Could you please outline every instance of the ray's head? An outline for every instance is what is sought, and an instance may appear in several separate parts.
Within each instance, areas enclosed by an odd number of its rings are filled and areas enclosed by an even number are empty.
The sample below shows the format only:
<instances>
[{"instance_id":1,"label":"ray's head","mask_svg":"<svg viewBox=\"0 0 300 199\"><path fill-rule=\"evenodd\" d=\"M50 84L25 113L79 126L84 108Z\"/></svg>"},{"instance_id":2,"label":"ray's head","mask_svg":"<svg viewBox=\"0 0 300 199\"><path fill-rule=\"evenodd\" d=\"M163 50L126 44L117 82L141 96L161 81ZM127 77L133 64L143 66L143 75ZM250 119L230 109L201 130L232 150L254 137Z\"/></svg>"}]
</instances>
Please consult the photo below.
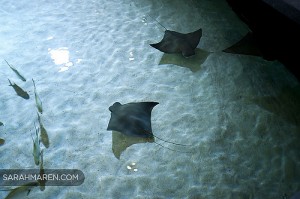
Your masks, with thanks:
<instances>
[{"instance_id":1,"label":"ray's head","mask_svg":"<svg viewBox=\"0 0 300 199\"><path fill-rule=\"evenodd\" d=\"M109 109L111 112L115 112L122 104L120 102L116 102L111 106L110 105Z\"/></svg>"}]
</instances>

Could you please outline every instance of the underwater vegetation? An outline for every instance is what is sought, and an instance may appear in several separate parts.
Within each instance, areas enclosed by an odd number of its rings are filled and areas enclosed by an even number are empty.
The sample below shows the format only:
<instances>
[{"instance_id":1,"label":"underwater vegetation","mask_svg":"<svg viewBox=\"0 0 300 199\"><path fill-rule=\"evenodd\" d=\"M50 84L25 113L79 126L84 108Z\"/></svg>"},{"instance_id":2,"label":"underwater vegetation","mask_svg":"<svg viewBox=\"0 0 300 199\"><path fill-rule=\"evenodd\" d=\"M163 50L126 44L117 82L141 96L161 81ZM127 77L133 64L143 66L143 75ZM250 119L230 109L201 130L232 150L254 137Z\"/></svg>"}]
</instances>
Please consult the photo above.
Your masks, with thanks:
<instances>
[{"instance_id":1,"label":"underwater vegetation","mask_svg":"<svg viewBox=\"0 0 300 199\"><path fill-rule=\"evenodd\" d=\"M22 88L17 85L18 84L12 83L8 78L9 84L10 87L11 85L17 94L19 96L25 99L29 99L30 98L27 92L22 89Z\"/></svg>"},{"instance_id":2,"label":"underwater vegetation","mask_svg":"<svg viewBox=\"0 0 300 199\"><path fill-rule=\"evenodd\" d=\"M112 130L120 132L128 136L140 137L144 137L149 138L153 137L151 125L151 112L154 107L159 103L157 102L143 102L123 104L116 102L108 108L111 112L111 117L108 125L107 130Z\"/></svg>"},{"instance_id":3,"label":"underwater vegetation","mask_svg":"<svg viewBox=\"0 0 300 199\"><path fill-rule=\"evenodd\" d=\"M11 69L22 81L26 81L26 78L25 80L24 76L21 75L15 67L11 65L5 60L5 61L7 64Z\"/></svg>"},{"instance_id":4,"label":"underwater vegetation","mask_svg":"<svg viewBox=\"0 0 300 199\"><path fill-rule=\"evenodd\" d=\"M32 80L34 87L34 92L35 98L36 106L40 114L41 113L42 115L43 111L42 102L37 93L36 88L35 82L32 78Z\"/></svg>"}]
</instances>

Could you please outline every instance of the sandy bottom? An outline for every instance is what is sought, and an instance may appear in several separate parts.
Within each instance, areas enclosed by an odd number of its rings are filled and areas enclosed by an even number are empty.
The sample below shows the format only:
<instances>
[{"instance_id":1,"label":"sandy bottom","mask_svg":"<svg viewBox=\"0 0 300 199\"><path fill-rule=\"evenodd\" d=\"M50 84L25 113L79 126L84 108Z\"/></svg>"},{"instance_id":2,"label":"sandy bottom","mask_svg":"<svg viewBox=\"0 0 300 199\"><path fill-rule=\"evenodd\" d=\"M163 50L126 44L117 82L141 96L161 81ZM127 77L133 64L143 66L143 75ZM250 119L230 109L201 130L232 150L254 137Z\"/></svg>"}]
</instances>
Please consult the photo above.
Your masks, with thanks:
<instances>
[{"instance_id":1,"label":"sandy bottom","mask_svg":"<svg viewBox=\"0 0 300 199\"><path fill-rule=\"evenodd\" d=\"M151 199L155 198L224 199L261 199L288 198L295 192L300 190L300 149L299 82L278 62L268 62L259 57L222 53L223 49L227 48L247 34L248 29L237 17L223 0L197 0L131 1L127 0L97 1L48 1L44 0L16 1L1 0L0 17L1 26L0 37L0 78L0 121L5 125L0 127L0 137L6 141L0 148L0 168L36 168L32 154L32 137L35 131L34 124L38 125L32 77L35 81L38 94L42 101L44 110L41 119L49 135L50 147L44 148L44 168L57 168L80 169L85 173L85 181L81 186L61 187L47 187L43 192L38 188L32 189L30 193L21 193L19 198L128 198ZM170 141L190 145L186 147L156 141L170 148L191 153L175 152L151 143L134 144L125 150L117 160L112 151L112 133L106 130L110 116L108 107L117 101L123 104L131 102L152 101L160 102L152 111L152 128L155 135ZM153 18L169 29L185 33L202 28L203 34L198 48L211 53L197 71L171 64L158 65L164 54L148 45L161 40L165 31ZM8 78L29 93L30 99L22 99L8 84ZM28 80L24 83L7 65L4 59L14 66ZM4 198L9 192L0 190L0 198Z\"/></svg>"}]
</instances>

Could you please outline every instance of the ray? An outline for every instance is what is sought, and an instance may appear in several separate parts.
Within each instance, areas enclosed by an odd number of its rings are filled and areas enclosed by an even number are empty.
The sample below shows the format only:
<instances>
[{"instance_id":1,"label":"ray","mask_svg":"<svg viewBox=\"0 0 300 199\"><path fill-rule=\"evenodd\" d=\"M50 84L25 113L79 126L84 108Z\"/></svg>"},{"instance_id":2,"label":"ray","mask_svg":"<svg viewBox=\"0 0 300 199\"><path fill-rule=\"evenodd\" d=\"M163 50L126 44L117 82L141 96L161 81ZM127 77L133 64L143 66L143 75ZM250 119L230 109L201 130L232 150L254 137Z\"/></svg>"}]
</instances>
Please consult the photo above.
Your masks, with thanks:
<instances>
[{"instance_id":1,"label":"ray","mask_svg":"<svg viewBox=\"0 0 300 199\"><path fill-rule=\"evenodd\" d=\"M121 103L117 102L108 108L111 112L111 117L108 125L107 130L112 130L117 131L128 136L139 137L147 137L145 138L153 137L152 133L151 122L151 112L154 107L159 103L157 102L148 102L130 103L122 105Z\"/></svg>"},{"instance_id":2,"label":"ray","mask_svg":"<svg viewBox=\"0 0 300 199\"><path fill-rule=\"evenodd\" d=\"M171 31L166 29L163 38L159 43L151 44L149 45L161 51L162 52L171 54L172 53L179 53L183 55L185 57L189 57L193 55L195 55L195 50L199 43L202 35L202 30L201 28L193 32L187 33L180 33L175 31Z\"/></svg>"},{"instance_id":3,"label":"ray","mask_svg":"<svg viewBox=\"0 0 300 199\"><path fill-rule=\"evenodd\" d=\"M119 159L121 154L125 149L134 144L139 143L154 142L158 145L168 149L172 151L182 152L164 146L162 144L155 142L154 137L164 142L174 144L174 145L189 146L189 145L180 144L168 141L165 140L156 136L152 133L151 122L151 114L152 110L159 102L142 102L123 104L116 102L108 108L111 112L111 117L108 125L107 130L112 130L112 149L115 157ZM188 152L183 152L184 153L190 153Z\"/></svg>"}]
</instances>

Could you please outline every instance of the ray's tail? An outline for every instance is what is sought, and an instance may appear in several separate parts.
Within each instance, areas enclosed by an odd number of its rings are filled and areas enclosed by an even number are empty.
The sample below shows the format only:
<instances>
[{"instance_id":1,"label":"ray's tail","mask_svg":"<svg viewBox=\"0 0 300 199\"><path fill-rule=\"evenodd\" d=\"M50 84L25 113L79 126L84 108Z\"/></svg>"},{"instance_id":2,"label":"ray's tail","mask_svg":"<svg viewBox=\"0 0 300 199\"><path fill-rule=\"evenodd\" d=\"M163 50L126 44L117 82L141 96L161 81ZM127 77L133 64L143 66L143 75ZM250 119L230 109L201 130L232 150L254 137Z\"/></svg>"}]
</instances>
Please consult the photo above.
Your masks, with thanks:
<instances>
[{"instance_id":1,"label":"ray's tail","mask_svg":"<svg viewBox=\"0 0 300 199\"><path fill-rule=\"evenodd\" d=\"M156 136L152 133L147 131L145 131L145 132L158 139L164 142L176 145L183 146L190 146L192 145L181 144L165 140L161 138ZM175 152L186 153L193 153L189 151L182 151L173 149L165 146L155 141L154 141L156 144L162 147Z\"/></svg>"},{"instance_id":2,"label":"ray's tail","mask_svg":"<svg viewBox=\"0 0 300 199\"><path fill-rule=\"evenodd\" d=\"M153 17L148 14L147 15L154 20L161 26L166 30L169 30L157 20Z\"/></svg>"}]
</instances>

